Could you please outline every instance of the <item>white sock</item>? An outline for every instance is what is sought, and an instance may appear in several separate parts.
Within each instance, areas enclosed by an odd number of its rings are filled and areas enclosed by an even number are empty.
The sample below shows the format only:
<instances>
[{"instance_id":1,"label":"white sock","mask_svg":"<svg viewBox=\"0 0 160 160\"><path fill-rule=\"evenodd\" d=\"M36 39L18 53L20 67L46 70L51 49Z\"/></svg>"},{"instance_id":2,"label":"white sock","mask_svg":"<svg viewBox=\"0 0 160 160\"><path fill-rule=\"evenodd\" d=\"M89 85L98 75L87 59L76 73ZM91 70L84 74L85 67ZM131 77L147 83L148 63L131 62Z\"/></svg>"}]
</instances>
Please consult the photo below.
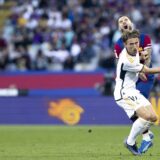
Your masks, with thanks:
<instances>
[{"instance_id":1,"label":"white sock","mask_svg":"<svg viewBox=\"0 0 160 160\"><path fill-rule=\"evenodd\" d=\"M143 140L148 141L150 141L151 140L149 134L149 132L148 132L144 134L142 134Z\"/></svg>"},{"instance_id":2,"label":"white sock","mask_svg":"<svg viewBox=\"0 0 160 160\"><path fill-rule=\"evenodd\" d=\"M133 124L129 135L127 140L127 144L132 145L134 145L136 141L137 136L142 133L147 129L149 129L149 128L152 124L152 123L141 118L138 118Z\"/></svg>"},{"instance_id":3,"label":"white sock","mask_svg":"<svg viewBox=\"0 0 160 160\"><path fill-rule=\"evenodd\" d=\"M143 140L148 141L152 140L151 139L149 134L154 134L149 130L147 133L143 134L142 133Z\"/></svg>"}]
</instances>

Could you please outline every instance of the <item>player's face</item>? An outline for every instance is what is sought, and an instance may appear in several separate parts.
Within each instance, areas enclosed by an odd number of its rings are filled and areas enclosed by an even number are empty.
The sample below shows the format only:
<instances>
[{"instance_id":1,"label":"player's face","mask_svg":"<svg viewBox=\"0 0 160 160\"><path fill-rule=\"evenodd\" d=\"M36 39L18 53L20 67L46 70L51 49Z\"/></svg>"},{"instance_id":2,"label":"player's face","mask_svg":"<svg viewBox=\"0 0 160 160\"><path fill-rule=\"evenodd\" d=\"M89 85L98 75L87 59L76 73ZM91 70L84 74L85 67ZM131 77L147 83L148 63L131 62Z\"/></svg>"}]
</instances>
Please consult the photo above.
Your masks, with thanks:
<instances>
[{"instance_id":1,"label":"player's face","mask_svg":"<svg viewBox=\"0 0 160 160\"><path fill-rule=\"evenodd\" d=\"M137 54L139 47L139 38L131 38L127 40L125 44L125 46L127 50L128 54L133 55L131 56L135 56Z\"/></svg>"},{"instance_id":2,"label":"player's face","mask_svg":"<svg viewBox=\"0 0 160 160\"><path fill-rule=\"evenodd\" d=\"M132 22L131 21L128 17L124 16L120 18L119 18L118 22L119 30L123 32L128 32L133 30Z\"/></svg>"}]
</instances>

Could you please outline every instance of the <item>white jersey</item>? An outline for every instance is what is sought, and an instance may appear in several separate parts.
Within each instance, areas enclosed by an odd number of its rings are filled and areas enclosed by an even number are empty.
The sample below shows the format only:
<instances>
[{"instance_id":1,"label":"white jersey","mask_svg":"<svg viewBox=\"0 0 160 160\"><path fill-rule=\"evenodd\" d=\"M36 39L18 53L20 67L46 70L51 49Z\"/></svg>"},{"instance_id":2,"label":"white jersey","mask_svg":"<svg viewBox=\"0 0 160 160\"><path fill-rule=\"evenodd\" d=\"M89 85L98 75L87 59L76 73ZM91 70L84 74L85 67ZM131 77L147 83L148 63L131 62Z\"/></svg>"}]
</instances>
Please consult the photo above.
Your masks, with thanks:
<instances>
[{"instance_id":1,"label":"white jersey","mask_svg":"<svg viewBox=\"0 0 160 160\"><path fill-rule=\"evenodd\" d=\"M143 69L143 64L140 63L140 60L139 55L137 52L136 56L132 56L128 54L125 48L124 48L121 53L118 61L116 75L117 73L116 82L114 93L114 97L116 101L120 100L124 98L126 93L128 93L128 94L132 92L137 91L136 88L136 83L138 79L139 72Z\"/></svg>"}]
</instances>

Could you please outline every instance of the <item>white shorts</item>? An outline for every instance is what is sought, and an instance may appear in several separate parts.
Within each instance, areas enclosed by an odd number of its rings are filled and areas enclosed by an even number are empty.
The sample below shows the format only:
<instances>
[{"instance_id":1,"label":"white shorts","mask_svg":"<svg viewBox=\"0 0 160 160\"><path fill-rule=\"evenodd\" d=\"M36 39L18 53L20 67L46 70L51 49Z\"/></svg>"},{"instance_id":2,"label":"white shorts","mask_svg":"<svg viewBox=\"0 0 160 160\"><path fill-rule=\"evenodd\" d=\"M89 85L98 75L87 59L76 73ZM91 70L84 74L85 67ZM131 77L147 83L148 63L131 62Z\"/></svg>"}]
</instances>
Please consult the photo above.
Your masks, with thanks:
<instances>
[{"instance_id":1,"label":"white shorts","mask_svg":"<svg viewBox=\"0 0 160 160\"><path fill-rule=\"evenodd\" d=\"M123 95L126 95L120 100L115 102L121 107L122 107L130 119L133 115L134 115L135 111L141 107L151 106L150 105L152 104L137 90L131 90L133 91L123 93Z\"/></svg>"}]
</instances>

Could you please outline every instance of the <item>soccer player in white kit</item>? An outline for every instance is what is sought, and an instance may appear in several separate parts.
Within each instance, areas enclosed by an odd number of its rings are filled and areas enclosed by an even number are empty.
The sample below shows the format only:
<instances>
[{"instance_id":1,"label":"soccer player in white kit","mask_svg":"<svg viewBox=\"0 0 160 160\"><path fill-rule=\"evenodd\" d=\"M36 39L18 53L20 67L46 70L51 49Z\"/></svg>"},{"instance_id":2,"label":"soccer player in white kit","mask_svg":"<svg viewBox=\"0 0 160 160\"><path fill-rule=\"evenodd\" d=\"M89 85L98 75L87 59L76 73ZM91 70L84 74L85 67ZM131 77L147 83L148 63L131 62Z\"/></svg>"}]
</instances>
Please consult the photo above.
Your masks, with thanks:
<instances>
[{"instance_id":1,"label":"soccer player in white kit","mask_svg":"<svg viewBox=\"0 0 160 160\"><path fill-rule=\"evenodd\" d=\"M151 48L152 44L151 43L151 39L149 35L142 33L140 33L140 37L139 40L140 42L139 51L141 51L141 63L151 67L152 65L151 55L152 53ZM150 92L153 86L154 80L154 76L153 74L149 74L145 75L145 74L141 72L139 75L139 78L137 82L136 83L136 87L148 100L149 98ZM154 134L150 131L152 130L145 130L142 134L142 139L141 144L139 148L139 150L141 153L145 153L149 148L153 146L153 144ZM118 20L118 27L122 34L123 34L126 32L132 31L134 29L133 25L134 27L133 23L129 17L125 16L121 16ZM115 44L114 49L116 58L119 58L119 56L124 47L124 44L122 38L119 38L117 42ZM136 121L137 117L138 118L135 114L129 119L133 122Z\"/></svg>"},{"instance_id":2,"label":"soccer player in white kit","mask_svg":"<svg viewBox=\"0 0 160 160\"><path fill-rule=\"evenodd\" d=\"M141 72L145 73L150 74L160 73L160 67L154 68L149 68L143 64L140 63L140 59L138 49L139 51L139 32L136 30L132 30L134 31L123 33L122 38L125 47L122 51L119 58L117 66L116 75L116 83L114 93L114 98L117 104L124 109L124 110L130 119L136 112L136 114L138 118L133 124L130 132L124 143L125 143L125 147L131 151L133 155L141 155L141 154L137 147L136 143L136 139L138 135L143 133L146 129L149 129L152 124L156 121L157 121L157 117L156 114L153 109L150 102L141 94L139 90L136 89L136 81L137 83L139 73Z\"/></svg>"}]
</instances>

